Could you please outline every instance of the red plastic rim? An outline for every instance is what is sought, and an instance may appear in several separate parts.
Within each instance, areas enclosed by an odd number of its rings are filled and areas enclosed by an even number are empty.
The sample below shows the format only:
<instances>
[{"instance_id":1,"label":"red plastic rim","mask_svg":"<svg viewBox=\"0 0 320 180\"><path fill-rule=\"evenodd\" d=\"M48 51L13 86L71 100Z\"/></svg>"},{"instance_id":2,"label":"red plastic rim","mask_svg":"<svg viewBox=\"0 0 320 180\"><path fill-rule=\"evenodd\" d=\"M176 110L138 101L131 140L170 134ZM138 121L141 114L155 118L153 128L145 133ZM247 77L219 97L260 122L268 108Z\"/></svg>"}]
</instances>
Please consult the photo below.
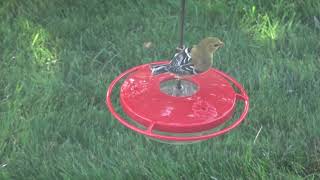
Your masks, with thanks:
<instances>
[{"instance_id":1,"label":"red plastic rim","mask_svg":"<svg viewBox=\"0 0 320 180\"><path fill-rule=\"evenodd\" d=\"M117 120L125 126L141 134L157 139L171 141L192 141L203 140L218 136L228 132L239 125L245 118L249 109L249 98L244 89L235 79L220 71L212 68L206 75L201 76L203 79L199 78L200 76L194 76L189 79L197 83L204 83L200 81L208 81L208 78L212 78L212 74L218 78L220 84L222 82L226 87L221 91L225 91L224 99L228 98L230 100L221 105L222 109L221 109L214 113L221 112L219 116L210 119L207 115L204 117L210 120L201 120L201 116L197 121L188 120L192 123L183 124L179 124L180 120L178 115L177 120L171 123L167 123L165 115L159 118L161 119L150 120L149 118L155 118L158 116L152 116L153 113L144 112L137 103L146 98L151 98L154 96L160 96L158 100L154 101L151 100L145 107L155 106L161 110L161 99L169 97L163 93L159 93L159 88L156 83L150 86L154 89L148 94L146 90L149 88L144 87L144 84L138 86L138 87L130 85L130 79L135 78L139 80L140 76L144 83L147 75L145 69L150 66L148 64L137 66L126 71L113 80L108 89L106 97L106 105ZM166 132L181 133L194 133L214 128L227 120L232 114L237 100L241 100L244 101L244 109L238 120L234 121L231 125L221 130L208 134L196 136L175 136L159 134L156 133L152 130L158 130ZM125 113L135 121L148 128L145 130L141 129L131 124L116 112L112 104L111 97L114 86L126 75L130 75L128 77L122 86L120 96L120 101ZM158 83L164 79L173 78L168 75L159 76L157 80L151 81ZM230 84L226 85L227 80L231 81L239 90L240 94L235 92ZM202 93L200 91L193 97L211 98L205 95L209 93ZM135 97L132 97L124 95L127 91L135 93ZM214 91L217 87L213 88L205 89L202 91L209 92ZM182 97L174 97L177 101L177 105L178 107ZM163 61L155 63L166 63L169 61ZM177 111L180 112L174 114L183 114L183 111ZM219 99L211 99L211 101L219 101ZM134 88L139 88L143 87L145 88L137 90ZM171 104L170 108L174 109ZM189 100L193 102L191 97ZM162 95L168 97L161 97ZM138 95L142 93L144 95Z\"/></svg>"}]
</instances>

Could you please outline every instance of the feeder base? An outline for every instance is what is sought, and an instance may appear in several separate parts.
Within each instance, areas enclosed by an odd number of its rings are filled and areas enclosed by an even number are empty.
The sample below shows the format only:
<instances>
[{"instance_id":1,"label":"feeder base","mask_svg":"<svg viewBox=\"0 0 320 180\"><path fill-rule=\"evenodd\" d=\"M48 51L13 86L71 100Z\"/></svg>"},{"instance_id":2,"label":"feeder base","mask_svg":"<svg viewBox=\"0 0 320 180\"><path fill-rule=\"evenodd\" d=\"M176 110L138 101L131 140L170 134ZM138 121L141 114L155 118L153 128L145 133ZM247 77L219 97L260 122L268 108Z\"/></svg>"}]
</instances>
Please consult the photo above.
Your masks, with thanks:
<instances>
[{"instance_id":1,"label":"feeder base","mask_svg":"<svg viewBox=\"0 0 320 180\"><path fill-rule=\"evenodd\" d=\"M212 69L204 73L193 76L182 77L180 90L177 86L178 81L173 74L165 73L153 76L150 69L149 64L128 75L121 87L120 94L120 102L125 113L140 124L146 127L150 127L154 130L173 133L195 133L211 129L216 127L228 120L232 116L236 103L236 93L230 83L222 76Z\"/></svg>"},{"instance_id":2,"label":"feeder base","mask_svg":"<svg viewBox=\"0 0 320 180\"><path fill-rule=\"evenodd\" d=\"M165 143L176 144L194 143L221 135L228 132L238 126L245 118L249 109L249 99L243 87L236 80L219 70L213 69L199 75L184 78L181 83L183 88L176 92L175 87L176 80L174 75L167 73L156 76L152 76L150 70L150 64L145 64L130 69L123 73L113 80L108 89L106 97L106 103L111 112L117 120L125 126L133 130L150 138L158 140ZM115 109L111 100L112 92L116 84L125 77L125 79L120 88L120 103L124 111L131 120L123 118ZM232 117L237 101L243 101L244 104L242 113L238 119L222 126L220 126L226 122ZM157 62L157 64L165 64L169 61ZM237 91L233 90L232 83L239 90Z\"/></svg>"}]
</instances>

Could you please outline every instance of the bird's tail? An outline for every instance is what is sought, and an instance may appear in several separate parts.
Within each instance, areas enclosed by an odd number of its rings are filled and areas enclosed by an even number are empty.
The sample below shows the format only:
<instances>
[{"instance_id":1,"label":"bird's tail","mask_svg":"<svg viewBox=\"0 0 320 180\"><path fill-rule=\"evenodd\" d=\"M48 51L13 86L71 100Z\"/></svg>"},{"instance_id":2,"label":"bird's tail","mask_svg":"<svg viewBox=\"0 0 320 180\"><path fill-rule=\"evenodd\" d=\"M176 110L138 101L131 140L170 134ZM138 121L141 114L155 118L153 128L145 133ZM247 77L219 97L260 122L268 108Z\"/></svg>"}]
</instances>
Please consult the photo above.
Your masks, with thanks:
<instances>
[{"instance_id":1,"label":"bird's tail","mask_svg":"<svg viewBox=\"0 0 320 180\"><path fill-rule=\"evenodd\" d=\"M164 64L160 65L150 65L151 67L151 71L153 75L158 75L164 73L169 72L168 69L169 64Z\"/></svg>"}]
</instances>

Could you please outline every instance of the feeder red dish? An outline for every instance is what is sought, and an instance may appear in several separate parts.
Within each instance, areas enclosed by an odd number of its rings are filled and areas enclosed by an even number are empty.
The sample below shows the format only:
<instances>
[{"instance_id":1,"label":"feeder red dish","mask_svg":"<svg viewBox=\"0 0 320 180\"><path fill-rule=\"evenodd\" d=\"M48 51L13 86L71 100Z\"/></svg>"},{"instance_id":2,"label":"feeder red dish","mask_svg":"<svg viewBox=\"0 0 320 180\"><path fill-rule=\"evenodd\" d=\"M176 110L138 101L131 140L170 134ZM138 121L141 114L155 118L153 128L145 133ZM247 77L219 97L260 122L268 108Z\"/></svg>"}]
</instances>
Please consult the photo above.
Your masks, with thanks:
<instances>
[{"instance_id":1,"label":"feeder red dish","mask_svg":"<svg viewBox=\"0 0 320 180\"><path fill-rule=\"evenodd\" d=\"M160 90L160 84L171 79L175 79L174 75L167 73L161 74L156 76L152 76L149 64L139 66L135 67L123 73L112 82L107 92L106 103L113 115L125 126L137 132L157 139L169 141L192 141L208 139L220 135L229 131L239 125L247 115L249 107L249 99L243 87L234 79L222 72L212 68L206 72L199 75L186 77L183 79L194 83L197 87L197 91L193 94L189 96L172 96L165 93ZM209 130L217 127L223 124L232 117L238 100L244 100L244 108L240 118L228 127L212 133L198 136L178 136L175 134L184 133L197 133ZM112 91L116 83L126 75L126 78L120 87L120 103L124 112L136 123L145 127L145 129L139 128L121 117L114 109L111 100ZM235 92L231 82L239 89L240 93ZM156 132L163 132L175 135L164 135ZM169 63L166 61L160 63Z\"/></svg>"}]
</instances>

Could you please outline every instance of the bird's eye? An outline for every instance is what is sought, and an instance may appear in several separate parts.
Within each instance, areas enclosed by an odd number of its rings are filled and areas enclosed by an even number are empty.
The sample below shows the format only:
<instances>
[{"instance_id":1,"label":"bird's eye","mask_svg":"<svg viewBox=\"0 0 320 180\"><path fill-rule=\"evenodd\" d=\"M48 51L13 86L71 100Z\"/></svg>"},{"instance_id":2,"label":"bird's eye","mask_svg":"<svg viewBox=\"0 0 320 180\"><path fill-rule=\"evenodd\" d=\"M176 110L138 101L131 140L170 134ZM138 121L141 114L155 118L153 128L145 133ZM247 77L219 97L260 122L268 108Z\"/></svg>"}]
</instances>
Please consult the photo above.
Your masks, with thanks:
<instances>
[{"instance_id":1,"label":"bird's eye","mask_svg":"<svg viewBox=\"0 0 320 180\"><path fill-rule=\"evenodd\" d=\"M219 45L220 44L215 44L214 47L218 47Z\"/></svg>"}]
</instances>

